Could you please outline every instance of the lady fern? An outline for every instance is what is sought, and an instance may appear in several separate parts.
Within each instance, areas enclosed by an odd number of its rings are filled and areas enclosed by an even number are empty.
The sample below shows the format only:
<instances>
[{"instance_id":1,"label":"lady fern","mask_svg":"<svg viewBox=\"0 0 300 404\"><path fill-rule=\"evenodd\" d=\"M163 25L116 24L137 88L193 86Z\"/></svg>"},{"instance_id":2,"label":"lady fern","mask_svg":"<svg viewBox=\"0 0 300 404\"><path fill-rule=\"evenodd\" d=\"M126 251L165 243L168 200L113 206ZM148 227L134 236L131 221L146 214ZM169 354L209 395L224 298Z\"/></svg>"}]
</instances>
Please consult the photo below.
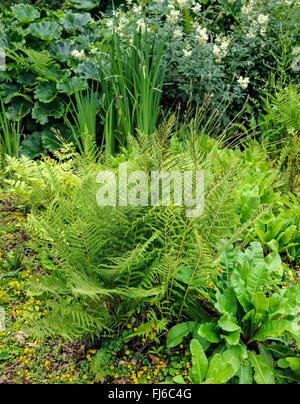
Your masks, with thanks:
<instances>
[{"instance_id":1,"label":"lady fern","mask_svg":"<svg viewBox=\"0 0 300 404\"><path fill-rule=\"evenodd\" d=\"M96 164L81 155L71 162L74 179L69 187L65 187L65 174L59 165L46 161L40 164L40 170L48 174L43 176L47 183L51 182L59 192L49 194L49 187L40 187L40 192L44 193L45 209L33 213L29 221L29 230L43 239L43 247L48 253L56 267L50 276L42 277L39 282L30 281L28 293L49 298L48 315L33 324L31 332L58 334L69 338L86 334L98 335L104 327L111 330L126 324L134 317L140 317L146 328L154 318L165 326L169 321L181 319L202 310L196 297L215 275L218 262L218 253L227 239L231 244L239 234L236 202L238 198L237 189L243 172L240 168L240 162L235 153L223 153L215 141L209 150L202 148L201 143L187 143L181 152L173 151L170 145L173 125L172 120L149 137L141 134L130 141L129 151L118 157L106 157ZM96 179L99 170L114 169L117 174L119 161L127 161L130 170L143 169L149 176L151 170L205 170L205 205L203 215L195 218L186 218L185 207L171 205L166 207L98 206L96 199L97 188ZM152 315L148 320L146 314L151 306ZM246 229L249 223L245 223L241 231Z\"/></svg>"}]
</instances>

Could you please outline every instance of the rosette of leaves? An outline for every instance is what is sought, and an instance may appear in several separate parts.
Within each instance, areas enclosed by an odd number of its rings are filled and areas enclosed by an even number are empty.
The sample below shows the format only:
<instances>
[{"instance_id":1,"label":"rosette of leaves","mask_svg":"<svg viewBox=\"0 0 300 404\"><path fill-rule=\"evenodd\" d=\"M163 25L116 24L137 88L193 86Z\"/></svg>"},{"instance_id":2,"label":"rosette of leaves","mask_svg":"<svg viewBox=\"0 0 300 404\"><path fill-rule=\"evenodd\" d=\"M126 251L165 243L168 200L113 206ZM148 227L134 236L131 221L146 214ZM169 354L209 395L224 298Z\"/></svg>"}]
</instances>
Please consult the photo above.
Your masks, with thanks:
<instances>
[{"instance_id":1,"label":"rosette of leaves","mask_svg":"<svg viewBox=\"0 0 300 404\"><path fill-rule=\"evenodd\" d=\"M223 257L223 275L217 284L218 288L216 294L213 299L204 291L203 296L210 300L217 316L201 323L193 321L180 324L176 326L169 332L167 342L169 348L176 346L191 333L201 344L201 349L212 354L225 351L226 361L232 365L234 372L231 377L235 376L240 384L250 384L254 382L261 384L274 384L278 377L282 381L285 377L299 383L299 375L297 371L300 361L299 347L300 343L300 285L294 285L271 294L265 293L268 280L275 273L281 269L281 258L275 251L265 258L261 244L253 242L244 253L230 249L226 250ZM198 361L197 357L198 353L193 360Z\"/></svg>"}]
</instances>

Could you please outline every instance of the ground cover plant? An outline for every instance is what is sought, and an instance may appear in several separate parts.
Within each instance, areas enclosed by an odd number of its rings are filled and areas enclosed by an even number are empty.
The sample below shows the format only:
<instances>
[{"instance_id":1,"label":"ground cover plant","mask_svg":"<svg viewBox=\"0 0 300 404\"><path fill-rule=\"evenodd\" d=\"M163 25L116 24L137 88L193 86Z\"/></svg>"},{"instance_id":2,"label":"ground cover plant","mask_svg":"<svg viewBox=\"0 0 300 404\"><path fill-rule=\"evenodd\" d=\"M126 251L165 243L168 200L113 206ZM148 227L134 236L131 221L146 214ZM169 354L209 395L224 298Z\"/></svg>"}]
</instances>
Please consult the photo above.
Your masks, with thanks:
<instances>
[{"instance_id":1,"label":"ground cover plant","mask_svg":"<svg viewBox=\"0 0 300 404\"><path fill-rule=\"evenodd\" d=\"M62 4L24 1L1 6L0 23L0 384L298 384L300 380L300 272L299 138L300 128L298 3L293 1L211 0L206 1L174 0L107 2L73 0ZM154 178L153 173L169 174L169 199L162 193L157 198L150 187L142 187L143 182ZM192 185L200 186L200 171L203 175L203 206L191 213L200 197ZM188 199L176 181L178 172L190 192ZM126 182L126 204L120 193ZM107 203L112 194L116 203Z\"/></svg>"}]
</instances>

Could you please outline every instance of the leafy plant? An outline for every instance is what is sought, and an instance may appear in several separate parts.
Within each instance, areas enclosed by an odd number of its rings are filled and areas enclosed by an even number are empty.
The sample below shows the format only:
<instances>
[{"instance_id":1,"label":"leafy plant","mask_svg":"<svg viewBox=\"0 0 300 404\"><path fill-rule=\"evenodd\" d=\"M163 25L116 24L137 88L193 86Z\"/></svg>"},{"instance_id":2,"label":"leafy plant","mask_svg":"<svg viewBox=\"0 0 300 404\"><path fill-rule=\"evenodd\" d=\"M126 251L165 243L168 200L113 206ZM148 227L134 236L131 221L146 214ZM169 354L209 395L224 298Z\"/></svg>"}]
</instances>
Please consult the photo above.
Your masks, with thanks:
<instances>
[{"instance_id":1,"label":"leafy plant","mask_svg":"<svg viewBox=\"0 0 300 404\"><path fill-rule=\"evenodd\" d=\"M287 199L283 210L275 216L275 214L271 212L267 213L256 222L250 237L253 239L259 239L265 251L270 251L270 250L281 253L286 253L291 261L299 258L299 216L298 205L292 203Z\"/></svg>"},{"instance_id":2,"label":"leafy plant","mask_svg":"<svg viewBox=\"0 0 300 404\"><path fill-rule=\"evenodd\" d=\"M264 257L262 248L259 243L252 243L244 253L230 249L225 251L223 258L222 275L217 283L217 290L214 298L203 292L204 296L211 301L218 317L207 322L194 322L179 324L172 329L168 336L168 346L174 346L180 343L185 336L192 332L194 337L199 338L206 350L213 344L218 344L216 351L228 349L225 353L228 362L233 365L234 373L230 376L237 375L241 383L252 383L253 377L257 384L275 383L275 363L273 353L277 346L282 355L286 352L294 358L296 363L299 357L296 352L288 348L294 339L299 347L299 285L291 286L271 294L266 294L268 279L280 271L281 263L280 257L276 252ZM287 362L281 361L277 365L283 364L287 367ZM294 380L297 380L297 375L293 374ZM199 359L195 357L196 364ZM196 350L199 351L199 343Z\"/></svg>"},{"instance_id":3,"label":"leafy plant","mask_svg":"<svg viewBox=\"0 0 300 404\"><path fill-rule=\"evenodd\" d=\"M235 372L234 368L227 360L226 353L231 352L229 351L225 352L225 354L216 354L210 358L210 363L205 354L199 341L194 338L191 342L190 347L192 358L193 365L190 372L189 377L191 383L196 384L224 384L230 380L234 376ZM182 376L176 376L174 379L175 382L180 383L185 383L185 382Z\"/></svg>"},{"instance_id":4,"label":"leafy plant","mask_svg":"<svg viewBox=\"0 0 300 404\"><path fill-rule=\"evenodd\" d=\"M100 166L82 156L60 169L55 164L41 163L42 172L49 172L43 185L39 187L45 210L32 216L30 223L32 231L45 241L44 247L53 258L58 269L50 276L31 283L29 293L40 296L49 296L49 315L35 323L32 332L58 334L68 338L89 334L98 335L100 330L128 324L130 317L138 315L144 319L144 324L131 336L148 334L155 326L159 329L173 319L179 321L192 313L198 318L208 318L195 297L205 285L209 284L215 270L217 258L225 247L233 243L256 219L256 215L239 228L235 219L235 189L241 178L237 169L238 159L224 154L221 165L217 163L221 157L218 142L213 141L209 150L206 142L190 142L185 151L180 153L169 146L174 122L174 117L151 136L139 134L137 139L131 137L129 151L117 157L105 157ZM185 207L175 206L105 206L99 207L96 200L97 189L96 178L98 171L112 169L118 178L119 165L128 162L128 172L138 169L150 174L152 170L173 170L177 167L183 170L206 168L206 202L203 215L196 218L186 218ZM22 175L24 184L18 192L18 182L9 181L18 193L24 189L33 187ZM65 168L73 164L74 175L66 181ZM147 314L151 301L154 309ZM57 299L51 299L53 292ZM86 307L83 316L81 308ZM225 245L219 242L226 239ZM55 321L57 315L61 320Z\"/></svg>"},{"instance_id":5,"label":"leafy plant","mask_svg":"<svg viewBox=\"0 0 300 404\"><path fill-rule=\"evenodd\" d=\"M94 148L93 154L95 158L97 148L96 131L96 127L98 107L98 99L97 92L93 90L88 90L85 94L83 91L75 93L75 105L71 100L70 109L70 114L72 118L72 123L66 115L66 122L72 131L74 142L81 154L85 154L87 158L90 150ZM90 144L86 145L88 141Z\"/></svg>"},{"instance_id":6,"label":"leafy plant","mask_svg":"<svg viewBox=\"0 0 300 404\"><path fill-rule=\"evenodd\" d=\"M109 153L114 153L117 149L128 145L129 137L134 135L136 129L147 135L153 134L157 124L160 111L160 102L166 67L163 60L164 40L150 42L151 40L147 33L143 37L140 33L136 32L134 36L132 44L129 49L125 49L121 42L119 35L114 31L111 42L109 57L105 63L102 58L100 70L100 79L102 90L103 119L105 126L105 141L106 147Z\"/></svg>"},{"instance_id":7,"label":"leafy plant","mask_svg":"<svg viewBox=\"0 0 300 404\"><path fill-rule=\"evenodd\" d=\"M0 165L5 165L6 154L11 157L18 157L20 148L21 136L21 125L20 121L16 122L11 122L7 117L6 113L6 109L2 98L0 96L0 104L1 108L0 113Z\"/></svg>"}]
</instances>

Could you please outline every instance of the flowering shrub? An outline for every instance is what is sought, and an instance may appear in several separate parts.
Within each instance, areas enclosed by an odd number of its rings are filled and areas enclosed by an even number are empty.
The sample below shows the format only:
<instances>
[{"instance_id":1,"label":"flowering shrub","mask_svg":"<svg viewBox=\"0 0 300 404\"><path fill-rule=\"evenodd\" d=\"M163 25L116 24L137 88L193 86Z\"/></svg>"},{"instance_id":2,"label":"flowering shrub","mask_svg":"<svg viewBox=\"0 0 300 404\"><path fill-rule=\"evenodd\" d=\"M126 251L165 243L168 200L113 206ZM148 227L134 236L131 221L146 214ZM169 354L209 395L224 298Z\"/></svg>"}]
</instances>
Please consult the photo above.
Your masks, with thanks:
<instances>
[{"instance_id":1,"label":"flowering shrub","mask_svg":"<svg viewBox=\"0 0 300 404\"><path fill-rule=\"evenodd\" d=\"M263 79L267 79L269 72L267 65L274 65L273 53L278 55L280 51L280 36L283 31L290 31L289 44L291 53L297 37L292 35L297 23L290 18L293 8L297 4L292 0L272 0L264 1L242 0L227 0L209 1L204 5L201 1L189 0L160 0L140 2L132 6L132 1L128 0L129 8L120 10L114 13L114 17L105 19L106 35L109 36L114 22L125 43L132 37L133 31L141 29L142 34L146 29L156 36L164 36L168 38L166 46L165 57L168 63L164 101L169 105L181 101L186 102L191 96L193 101L203 100L206 94L212 94L215 105L219 105L222 101L233 99L231 114L238 113L249 93L253 98L258 98L258 93Z\"/></svg>"}]
</instances>

